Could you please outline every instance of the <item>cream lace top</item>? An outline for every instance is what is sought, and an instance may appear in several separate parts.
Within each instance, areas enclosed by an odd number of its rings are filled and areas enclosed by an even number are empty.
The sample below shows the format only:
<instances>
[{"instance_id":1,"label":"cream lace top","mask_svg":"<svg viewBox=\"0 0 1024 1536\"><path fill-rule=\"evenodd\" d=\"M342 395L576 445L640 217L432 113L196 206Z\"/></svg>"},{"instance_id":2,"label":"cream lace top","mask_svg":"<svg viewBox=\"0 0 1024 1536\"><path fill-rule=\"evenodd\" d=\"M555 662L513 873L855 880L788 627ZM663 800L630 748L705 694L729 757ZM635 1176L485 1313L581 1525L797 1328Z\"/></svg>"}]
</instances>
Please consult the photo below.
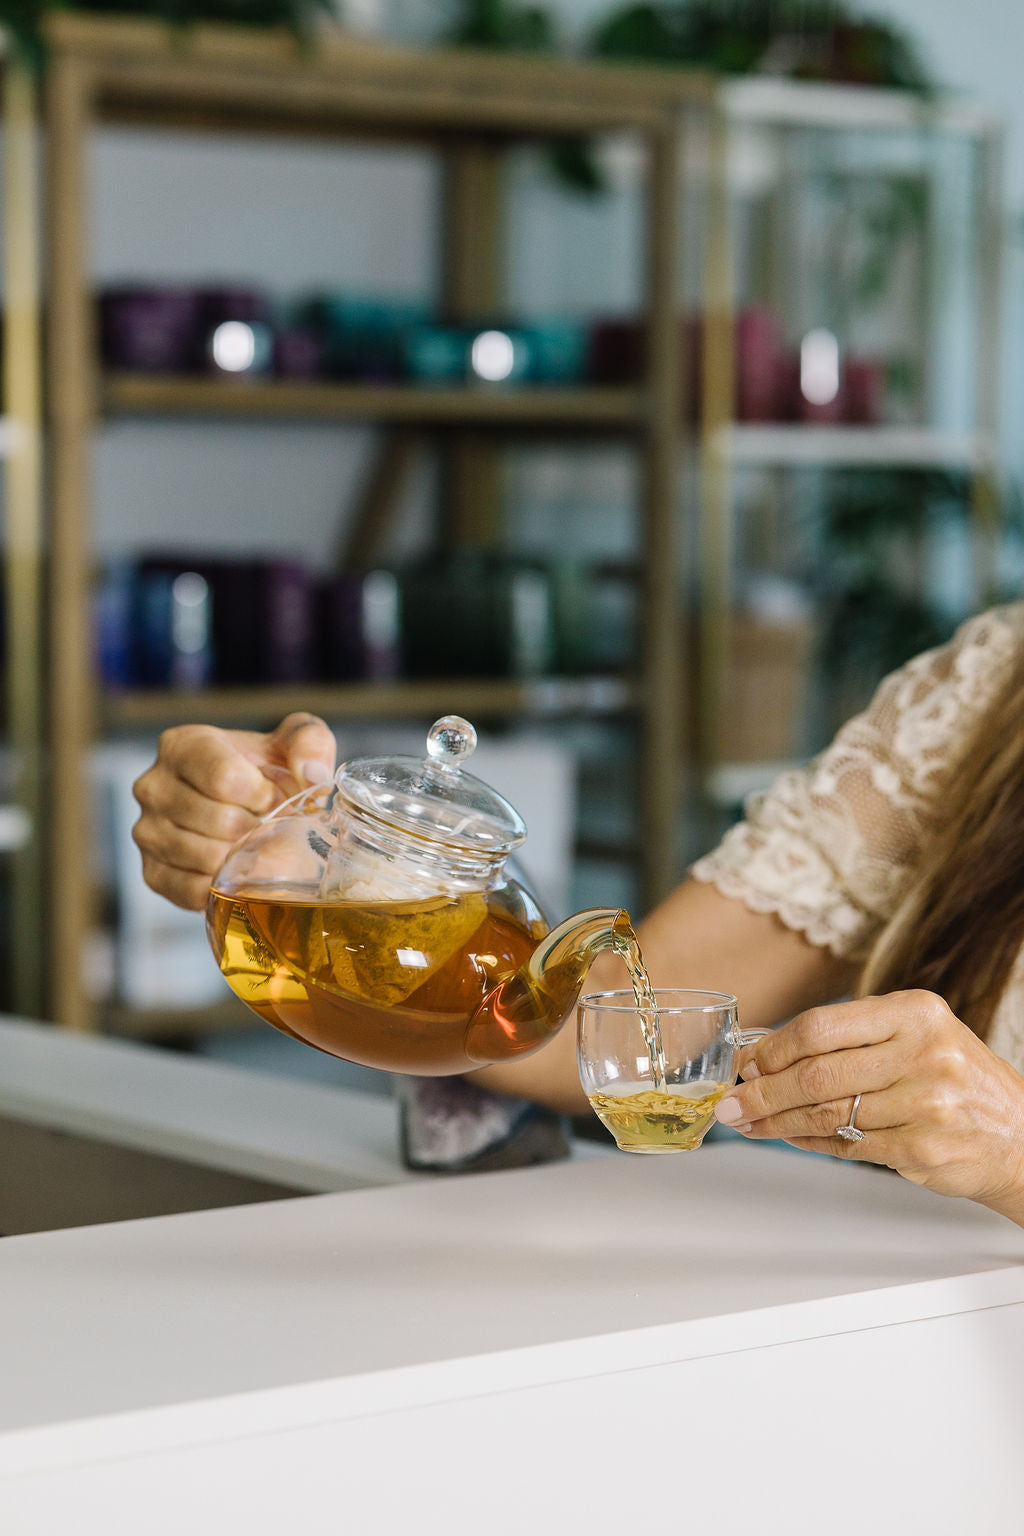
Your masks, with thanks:
<instances>
[{"instance_id":1,"label":"cream lace top","mask_svg":"<svg viewBox=\"0 0 1024 1536\"><path fill-rule=\"evenodd\" d=\"M964 624L949 644L919 656L883 681L867 710L847 723L827 749L805 767L784 772L770 789L747 800L745 819L730 830L718 847L695 864L691 873L760 913L775 913L789 927L845 958L864 959L913 878L919 854L941 813L944 788L955 774L973 727L1003 686L1024 642L1024 602L986 612ZM1024 1072L1024 958L1022 954L997 1012L989 1042L993 1050Z\"/></svg>"}]
</instances>

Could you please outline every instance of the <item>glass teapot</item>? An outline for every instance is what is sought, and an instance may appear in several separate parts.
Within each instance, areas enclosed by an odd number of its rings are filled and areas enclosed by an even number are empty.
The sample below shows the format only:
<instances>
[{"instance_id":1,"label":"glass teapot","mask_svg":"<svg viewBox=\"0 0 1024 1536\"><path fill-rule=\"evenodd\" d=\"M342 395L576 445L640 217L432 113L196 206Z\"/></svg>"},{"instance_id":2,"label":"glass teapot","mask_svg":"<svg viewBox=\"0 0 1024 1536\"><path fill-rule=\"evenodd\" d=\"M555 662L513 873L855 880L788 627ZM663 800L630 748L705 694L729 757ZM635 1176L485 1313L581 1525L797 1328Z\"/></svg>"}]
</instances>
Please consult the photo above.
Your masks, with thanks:
<instances>
[{"instance_id":1,"label":"glass teapot","mask_svg":"<svg viewBox=\"0 0 1024 1536\"><path fill-rule=\"evenodd\" d=\"M551 929L534 899L506 870L507 857L526 838L524 823L510 804L461 766L477 745L474 727L458 716L446 716L427 733L427 757L367 757L343 763L332 780L287 799L233 847L213 882L207 909L207 932L221 971L234 992L267 1022L314 1047L363 1065L419 1075L449 1075L524 1054L557 1032L572 1010L593 957L602 948L636 952L627 913L615 908L587 910Z\"/></svg>"}]
</instances>

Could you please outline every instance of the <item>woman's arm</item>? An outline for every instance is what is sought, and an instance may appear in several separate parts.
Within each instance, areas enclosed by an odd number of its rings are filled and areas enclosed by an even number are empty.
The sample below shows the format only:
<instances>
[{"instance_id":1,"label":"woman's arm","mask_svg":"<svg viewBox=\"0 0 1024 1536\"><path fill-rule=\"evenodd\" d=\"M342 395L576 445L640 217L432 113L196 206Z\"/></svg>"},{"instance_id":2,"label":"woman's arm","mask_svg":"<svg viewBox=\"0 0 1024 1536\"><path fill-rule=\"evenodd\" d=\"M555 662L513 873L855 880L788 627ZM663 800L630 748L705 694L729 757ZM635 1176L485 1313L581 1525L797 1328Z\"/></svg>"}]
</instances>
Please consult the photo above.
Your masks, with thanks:
<instances>
[{"instance_id":1,"label":"woman's arm","mask_svg":"<svg viewBox=\"0 0 1024 1536\"><path fill-rule=\"evenodd\" d=\"M769 1027L803 1010L841 996L852 985L858 967L786 927L776 915L753 913L742 901L724 896L714 886L689 878L667 898L636 928L653 986L687 987L736 993L743 1027ZM577 1076L574 1030L570 1022L540 1051L520 1061L485 1068L472 1075L472 1080L494 1091L526 1097L568 1114L586 1113L588 1107ZM596 991L628 985L623 964L615 955L602 954L589 973L584 991Z\"/></svg>"}]
</instances>

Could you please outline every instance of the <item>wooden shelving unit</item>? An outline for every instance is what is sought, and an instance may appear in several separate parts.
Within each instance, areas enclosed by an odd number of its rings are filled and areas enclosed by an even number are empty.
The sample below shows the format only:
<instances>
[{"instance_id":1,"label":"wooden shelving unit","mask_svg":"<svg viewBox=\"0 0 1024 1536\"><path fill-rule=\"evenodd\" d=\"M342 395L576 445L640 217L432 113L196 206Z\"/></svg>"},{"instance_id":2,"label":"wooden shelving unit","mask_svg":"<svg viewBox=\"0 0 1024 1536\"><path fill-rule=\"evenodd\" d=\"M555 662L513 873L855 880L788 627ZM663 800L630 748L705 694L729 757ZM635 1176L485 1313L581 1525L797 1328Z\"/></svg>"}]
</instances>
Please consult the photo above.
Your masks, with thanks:
<instances>
[{"instance_id":1,"label":"wooden shelving unit","mask_svg":"<svg viewBox=\"0 0 1024 1536\"><path fill-rule=\"evenodd\" d=\"M49 316L47 392L50 440L51 571L49 707L53 747L50 828L57 855L49 883L53 1017L72 1027L91 1028L94 1014L82 987L82 955L93 918L85 761L100 730L205 718L226 724L272 719L295 707L363 718L420 717L453 707L482 718L633 712L640 733L637 758L644 898L653 901L675 880L682 717L678 475L682 422L676 291L679 239L679 167L684 118L711 101L711 82L696 76L460 52L413 52L337 35L306 49L290 37L202 27L177 32L153 23L55 15L50 19L44 116L48 151ZM643 641L632 679L552 679L531 683L470 681L327 689L215 691L205 695L98 695L89 659L90 463L92 436L105 415L309 419L428 428L444 435L449 537L480 542L483 493L494 480L494 436L509 433L626 435L642 466L641 528ZM627 132L642 144L646 158L643 314L647 339L644 376L636 389L424 389L260 382L233 387L218 380L102 376L94 343L88 262L90 210L87 164L93 131L108 124L401 141L430 145L443 157L446 173L444 299L453 320L494 310L499 296L500 158L509 144L568 135Z\"/></svg>"}]
</instances>

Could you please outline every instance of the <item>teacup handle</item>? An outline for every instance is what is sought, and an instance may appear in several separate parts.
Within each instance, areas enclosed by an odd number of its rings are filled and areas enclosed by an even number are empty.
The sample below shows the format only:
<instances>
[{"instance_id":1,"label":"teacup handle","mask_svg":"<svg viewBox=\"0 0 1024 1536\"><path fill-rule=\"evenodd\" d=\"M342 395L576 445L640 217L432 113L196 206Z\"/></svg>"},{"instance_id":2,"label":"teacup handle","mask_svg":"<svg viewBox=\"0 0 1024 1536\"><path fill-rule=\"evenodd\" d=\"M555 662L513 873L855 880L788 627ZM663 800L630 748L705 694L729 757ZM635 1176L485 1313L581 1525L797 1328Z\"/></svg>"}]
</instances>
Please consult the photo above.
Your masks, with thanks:
<instances>
[{"instance_id":1,"label":"teacup handle","mask_svg":"<svg viewBox=\"0 0 1024 1536\"><path fill-rule=\"evenodd\" d=\"M738 1048L753 1044L773 1031L768 1028L764 1028L748 1030L741 1030L735 1027L730 1034L731 1042Z\"/></svg>"}]
</instances>

